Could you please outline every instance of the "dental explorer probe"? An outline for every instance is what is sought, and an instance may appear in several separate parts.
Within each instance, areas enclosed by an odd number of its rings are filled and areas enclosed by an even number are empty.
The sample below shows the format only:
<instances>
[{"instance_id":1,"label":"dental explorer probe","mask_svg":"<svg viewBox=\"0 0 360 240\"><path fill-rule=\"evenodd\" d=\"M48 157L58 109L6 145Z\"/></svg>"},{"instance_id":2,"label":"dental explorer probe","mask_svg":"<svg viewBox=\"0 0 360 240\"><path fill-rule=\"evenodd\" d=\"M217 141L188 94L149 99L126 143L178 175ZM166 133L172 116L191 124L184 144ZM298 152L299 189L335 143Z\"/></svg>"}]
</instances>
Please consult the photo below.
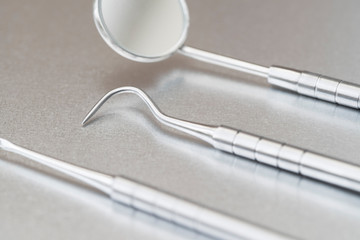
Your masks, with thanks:
<instances>
[{"instance_id":1,"label":"dental explorer probe","mask_svg":"<svg viewBox=\"0 0 360 240\"><path fill-rule=\"evenodd\" d=\"M110 198L116 202L132 207L138 210L194 231L215 239L257 239L280 240L291 239L283 235L242 220L236 219L204 207L139 183L123 177L116 177L94 171L46 156L16 145L4 139L0 138L0 149L18 154L57 171L61 172L85 183L93 187L110 196Z\"/></svg>"},{"instance_id":2,"label":"dental explorer probe","mask_svg":"<svg viewBox=\"0 0 360 240\"><path fill-rule=\"evenodd\" d=\"M146 93L139 89L134 87L120 87L109 92L97 102L84 119L82 123L84 125L108 99L114 95L124 93L133 93L140 97L147 105L157 120L166 125L198 138L210 144L215 148L235 155L249 159L297 174L355 191L360 192L360 167L329 157L325 156L269 139L229 127L223 126L210 126L178 119L163 114Z\"/></svg>"}]
</instances>

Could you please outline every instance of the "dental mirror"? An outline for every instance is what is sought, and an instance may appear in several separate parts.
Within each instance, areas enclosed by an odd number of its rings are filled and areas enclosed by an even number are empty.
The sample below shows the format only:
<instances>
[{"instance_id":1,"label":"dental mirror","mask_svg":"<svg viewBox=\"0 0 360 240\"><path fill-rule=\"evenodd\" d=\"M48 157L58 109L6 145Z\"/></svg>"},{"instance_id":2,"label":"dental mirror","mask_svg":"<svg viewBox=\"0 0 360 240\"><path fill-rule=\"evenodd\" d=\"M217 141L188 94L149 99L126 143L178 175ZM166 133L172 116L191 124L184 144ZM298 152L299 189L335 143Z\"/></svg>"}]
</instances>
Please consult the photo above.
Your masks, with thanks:
<instances>
[{"instance_id":1,"label":"dental mirror","mask_svg":"<svg viewBox=\"0 0 360 240\"><path fill-rule=\"evenodd\" d=\"M267 67L219 55L190 47L184 45L186 38L189 25L189 15L187 6L185 0L95 0L94 5L94 18L96 26L100 34L107 44L117 53L131 60L142 62L154 62L163 60L169 57L174 53L178 53L198 60L266 78L269 84L311 97L346 106L358 109L360 108L360 86L355 84L314 73L277 66L273 66Z\"/></svg>"},{"instance_id":2,"label":"dental mirror","mask_svg":"<svg viewBox=\"0 0 360 240\"><path fill-rule=\"evenodd\" d=\"M168 57L175 52L178 48L182 46L186 38L189 22L189 18L186 3L182 0L106 0L95 1L94 9L94 13L96 25L100 33L103 38L111 48L121 55L132 60L143 62L152 62L159 61Z\"/></svg>"}]
</instances>

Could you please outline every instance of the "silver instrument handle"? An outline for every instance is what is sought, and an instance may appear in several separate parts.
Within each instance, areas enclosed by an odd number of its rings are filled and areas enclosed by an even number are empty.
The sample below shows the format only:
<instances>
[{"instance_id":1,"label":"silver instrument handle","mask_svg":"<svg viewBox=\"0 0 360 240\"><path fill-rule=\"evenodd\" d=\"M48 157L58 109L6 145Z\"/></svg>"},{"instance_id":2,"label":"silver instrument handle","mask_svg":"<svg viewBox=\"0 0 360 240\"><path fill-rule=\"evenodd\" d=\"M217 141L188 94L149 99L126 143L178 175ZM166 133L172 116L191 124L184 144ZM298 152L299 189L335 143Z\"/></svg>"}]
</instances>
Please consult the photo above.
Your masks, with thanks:
<instances>
[{"instance_id":1,"label":"silver instrument handle","mask_svg":"<svg viewBox=\"0 0 360 240\"><path fill-rule=\"evenodd\" d=\"M122 177L118 177L114 179L113 187L113 191L110 197L115 201L134 208L149 214L192 230L196 232L204 233L217 239L268 239L274 240L287 239L291 238L263 228L250 223L229 217L193 203L160 191L135 182Z\"/></svg>"},{"instance_id":2,"label":"silver instrument handle","mask_svg":"<svg viewBox=\"0 0 360 240\"><path fill-rule=\"evenodd\" d=\"M329 77L323 76L319 74L308 72L303 72L276 66L269 67L268 81L270 84L296 92L300 94L323 100L358 109L360 108L360 85L350 83Z\"/></svg>"},{"instance_id":3,"label":"silver instrument handle","mask_svg":"<svg viewBox=\"0 0 360 240\"><path fill-rule=\"evenodd\" d=\"M16 145L4 139L0 138L0 150L12 152L28 158L33 161L56 170L90 185L107 194L114 200L119 203L133 207L138 210L174 223L201 233L211 238L222 239L260 239L283 240L291 238L281 234L261 227L245 221L228 216L168 194L155 189L122 177L115 177L68 163L63 161L52 158Z\"/></svg>"},{"instance_id":4,"label":"silver instrument handle","mask_svg":"<svg viewBox=\"0 0 360 240\"><path fill-rule=\"evenodd\" d=\"M355 165L349 164L339 160L318 154L312 152L258 136L240 131L225 126L221 126L217 128L213 137L213 144L215 148L243 157L263 163L280 169L285 170L308 177L339 186L355 191L360 192L360 167Z\"/></svg>"}]
</instances>

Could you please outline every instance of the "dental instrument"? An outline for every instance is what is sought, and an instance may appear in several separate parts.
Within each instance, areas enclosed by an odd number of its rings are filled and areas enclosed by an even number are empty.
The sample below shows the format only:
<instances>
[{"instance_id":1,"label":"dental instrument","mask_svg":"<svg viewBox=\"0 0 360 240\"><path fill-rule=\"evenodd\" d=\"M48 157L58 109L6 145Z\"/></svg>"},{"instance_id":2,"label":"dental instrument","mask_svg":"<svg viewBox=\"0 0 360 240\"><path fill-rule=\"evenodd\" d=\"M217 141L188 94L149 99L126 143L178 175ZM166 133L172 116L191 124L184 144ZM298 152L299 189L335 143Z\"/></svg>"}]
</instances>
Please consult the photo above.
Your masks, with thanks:
<instances>
[{"instance_id":1,"label":"dental instrument","mask_svg":"<svg viewBox=\"0 0 360 240\"><path fill-rule=\"evenodd\" d=\"M269 67L259 65L223 56L190 47L184 45L187 35L189 24L189 13L185 0L139 0L135 1L131 0L95 0L94 5L93 14L96 26L101 36L108 45L116 52L124 57L134 61L143 62L154 62L163 60L176 53L195 59L212 64L232 69L261 77L266 78L269 84L304 95L326 101L353 108L360 109L360 85L340 80L315 73L288 68L274 65Z\"/></svg>"},{"instance_id":2,"label":"dental instrument","mask_svg":"<svg viewBox=\"0 0 360 240\"><path fill-rule=\"evenodd\" d=\"M115 177L58 160L27 149L14 144L4 139L0 138L0 149L20 155L46 166L52 169L74 178L99 190L109 196L114 201L124 205L132 207L138 210L159 218L165 220L215 239L258 239L283 240L291 238L281 234L242 220L237 219L191 202L136 182L124 177Z\"/></svg>"},{"instance_id":3,"label":"dental instrument","mask_svg":"<svg viewBox=\"0 0 360 240\"><path fill-rule=\"evenodd\" d=\"M156 105L146 93L139 89L134 87L120 87L109 92L98 101L85 117L82 123L84 126L89 120L109 98L117 94L126 93L131 93L136 95L144 101L159 122L200 139L210 144L215 148L225 152L249 159L297 174L341 187L358 192L360 192L360 167L326 156L308 151L304 149L292 146L229 127L225 126L211 126L187 121L168 116L162 113Z\"/></svg>"}]
</instances>

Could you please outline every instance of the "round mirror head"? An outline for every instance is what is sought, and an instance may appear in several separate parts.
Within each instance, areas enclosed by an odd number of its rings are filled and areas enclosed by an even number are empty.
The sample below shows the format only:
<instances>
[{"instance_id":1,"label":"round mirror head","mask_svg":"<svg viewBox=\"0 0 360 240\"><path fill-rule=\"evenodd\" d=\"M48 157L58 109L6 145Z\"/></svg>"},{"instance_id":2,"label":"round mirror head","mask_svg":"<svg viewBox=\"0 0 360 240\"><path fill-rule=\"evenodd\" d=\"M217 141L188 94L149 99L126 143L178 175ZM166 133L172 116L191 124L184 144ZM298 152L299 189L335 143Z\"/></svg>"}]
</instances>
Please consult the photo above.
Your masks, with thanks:
<instances>
[{"instance_id":1,"label":"round mirror head","mask_svg":"<svg viewBox=\"0 0 360 240\"><path fill-rule=\"evenodd\" d=\"M185 0L95 0L94 7L94 15L95 23L100 34L107 44L114 50L121 55L132 60L143 62L153 62L162 60L168 57L177 51L183 44L186 38L189 24L189 15Z\"/></svg>"}]
</instances>

